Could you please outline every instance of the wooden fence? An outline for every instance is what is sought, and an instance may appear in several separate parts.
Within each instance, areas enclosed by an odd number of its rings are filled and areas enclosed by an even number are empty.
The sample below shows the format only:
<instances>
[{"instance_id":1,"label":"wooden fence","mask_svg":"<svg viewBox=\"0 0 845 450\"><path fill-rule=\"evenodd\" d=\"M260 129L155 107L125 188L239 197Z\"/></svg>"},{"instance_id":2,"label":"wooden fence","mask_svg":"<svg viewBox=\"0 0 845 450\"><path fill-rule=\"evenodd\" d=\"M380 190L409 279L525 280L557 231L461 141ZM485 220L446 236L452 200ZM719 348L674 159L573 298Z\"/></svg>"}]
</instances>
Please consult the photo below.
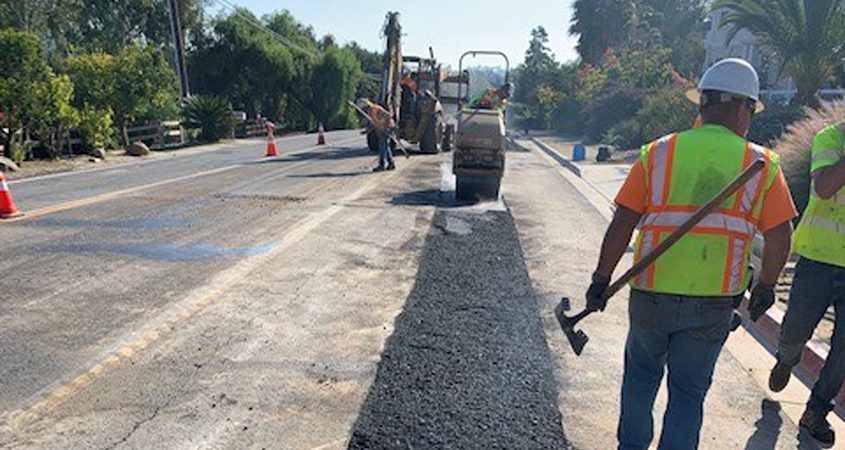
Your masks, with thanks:
<instances>
[{"instance_id":1,"label":"wooden fence","mask_svg":"<svg viewBox=\"0 0 845 450\"><path fill-rule=\"evenodd\" d=\"M185 129L177 119L172 121L158 121L139 126L132 127L128 128L127 132L130 142L142 141L152 149L163 149L181 146L185 144L187 140Z\"/></svg>"},{"instance_id":2,"label":"wooden fence","mask_svg":"<svg viewBox=\"0 0 845 450\"><path fill-rule=\"evenodd\" d=\"M266 135L266 131L265 127L266 123L266 119L262 118L253 119L242 121L236 124L235 131L235 138L246 138L262 136Z\"/></svg>"}]
</instances>

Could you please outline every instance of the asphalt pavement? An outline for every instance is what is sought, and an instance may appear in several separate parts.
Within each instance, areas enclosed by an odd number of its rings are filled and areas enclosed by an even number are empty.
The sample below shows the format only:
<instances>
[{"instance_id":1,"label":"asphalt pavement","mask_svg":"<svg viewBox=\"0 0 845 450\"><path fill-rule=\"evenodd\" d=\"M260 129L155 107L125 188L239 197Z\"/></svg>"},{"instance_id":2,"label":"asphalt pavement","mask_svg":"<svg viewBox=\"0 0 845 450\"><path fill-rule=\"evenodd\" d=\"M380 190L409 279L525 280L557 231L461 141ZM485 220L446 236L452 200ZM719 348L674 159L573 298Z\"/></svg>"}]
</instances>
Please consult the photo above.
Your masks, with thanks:
<instances>
[{"instance_id":1,"label":"asphalt pavement","mask_svg":"<svg viewBox=\"0 0 845 450\"><path fill-rule=\"evenodd\" d=\"M513 221L507 211L463 210L446 207L437 213L420 258L415 285L395 323L395 331L386 343L376 378L356 424L349 445L350 449L430 448L565 449L569 447L562 429L552 365L533 288L527 273Z\"/></svg>"}]
</instances>

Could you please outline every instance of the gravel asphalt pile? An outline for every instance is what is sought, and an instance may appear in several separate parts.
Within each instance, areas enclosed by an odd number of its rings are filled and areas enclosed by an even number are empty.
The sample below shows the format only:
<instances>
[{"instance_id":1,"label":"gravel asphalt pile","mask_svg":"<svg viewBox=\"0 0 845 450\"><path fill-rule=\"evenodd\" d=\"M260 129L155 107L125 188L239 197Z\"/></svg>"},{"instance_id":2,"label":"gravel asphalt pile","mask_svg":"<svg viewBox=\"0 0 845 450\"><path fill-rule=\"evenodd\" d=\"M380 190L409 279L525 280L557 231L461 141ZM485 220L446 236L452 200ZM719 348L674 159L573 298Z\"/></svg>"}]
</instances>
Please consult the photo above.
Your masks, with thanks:
<instances>
[{"instance_id":1,"label":"gravel asphalt pile","mask_svg":"<svg viewBox=\"0 0 845 450\"><path fill-rule=\"evenodd\" d=\"M406 448L570 448L562 428L552 363L539 315L537 300L525 266L519 240L510 214L502 211L473 212L443 209L437 212L420 261L416 283L395 323L395 331L386 344L374 383L362 408L349 443L351 449Z\"/></svg>"}]
</instances>

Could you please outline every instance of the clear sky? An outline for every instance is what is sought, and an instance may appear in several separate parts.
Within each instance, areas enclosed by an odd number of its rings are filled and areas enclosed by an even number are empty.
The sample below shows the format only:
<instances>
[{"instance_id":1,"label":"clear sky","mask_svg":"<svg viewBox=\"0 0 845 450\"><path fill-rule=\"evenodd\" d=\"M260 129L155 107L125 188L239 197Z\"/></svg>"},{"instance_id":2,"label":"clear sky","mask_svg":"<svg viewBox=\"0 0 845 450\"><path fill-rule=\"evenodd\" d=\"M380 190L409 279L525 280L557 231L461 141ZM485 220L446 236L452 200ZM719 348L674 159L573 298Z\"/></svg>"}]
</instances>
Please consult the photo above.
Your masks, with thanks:
<instances>
[{"instance_id":1,"label":"clear sky","mask_svg":"<svg viewBox=\"0 0 845 450\"><path fill-rule=\"evenodd\" d=\"M299 21L314 28L318 36L331 33L341 44L354 40L367 49L382 51L384 44L379 34L387 11L401 12L400 23L403 28L403 54L426 56L430 45L434 47L435 55L442 63L456 67L460 55L467 50L500 50L508 55L513 66L523 61L532 28L541 25L547 30L550 39L549 46L559 61L574 60L577 55L574 49L576 41L567 34L571 12L571 0L401 0L227 0L231 3L246 8L259 16L278 10L288 9ZM213 0L209 9L213 14L220 9L218 2ZM481 65L498 65L495 60L478 60Z\"/></svg>"}]
</instances>

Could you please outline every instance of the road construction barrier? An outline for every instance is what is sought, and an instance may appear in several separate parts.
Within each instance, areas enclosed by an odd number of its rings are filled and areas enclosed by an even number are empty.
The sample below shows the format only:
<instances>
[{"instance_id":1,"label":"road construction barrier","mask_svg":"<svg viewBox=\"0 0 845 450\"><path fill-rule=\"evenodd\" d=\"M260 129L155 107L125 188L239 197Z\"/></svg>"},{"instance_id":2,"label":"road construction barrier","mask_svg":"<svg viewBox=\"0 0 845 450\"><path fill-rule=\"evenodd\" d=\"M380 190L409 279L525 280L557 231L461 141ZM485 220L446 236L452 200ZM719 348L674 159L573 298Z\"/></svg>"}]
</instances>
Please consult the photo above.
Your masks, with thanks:
<instances>
[{"instance_id":1,"label":"road construction barrier","mask_svg":"<svg viewBox=\"0 0 845 450\"><path fill-rule=\"evenodd\" d=\"M7 219L21 216L22 214L16 205L12 197L10 190L6 181L4 173L0 170L0 219Z\"/></svg>"},{"instance_id":2,"label":"road construction barrier","mask_svg":"<svg viewBox=\"0 0 845 450\"><path fill-rule=\"evenodd\" d=\"M138 126L128 128L127 132L130 142L142 141L152 149L163 149L185 145L183 144L187 141L185 130L180 121L175 120L171 121L157 121Z\"/></svg>"},{"instance_id":3,"label":"road construction barrier","mask_svg":"<svg viewBox=\"0 0 845 450\"><path fill-rule=\"evenodd\" d=\"M271 121L266 121L265 126L268 142L267 148L266 157L274 157L278 156L278 154L274 136L275 125Z\"/></svg>"},{"instance_id":4,"label":"road construction barrier","mask_svg":"<svg viewBox=\"0 0 845 450\"><path fill-rule=\"evenodd\" d=\"M318 136L317 145L326 145L326 142L324 134L324 128L322 123L320 123L318 127Z\"/></svg>"}]
</instances>

